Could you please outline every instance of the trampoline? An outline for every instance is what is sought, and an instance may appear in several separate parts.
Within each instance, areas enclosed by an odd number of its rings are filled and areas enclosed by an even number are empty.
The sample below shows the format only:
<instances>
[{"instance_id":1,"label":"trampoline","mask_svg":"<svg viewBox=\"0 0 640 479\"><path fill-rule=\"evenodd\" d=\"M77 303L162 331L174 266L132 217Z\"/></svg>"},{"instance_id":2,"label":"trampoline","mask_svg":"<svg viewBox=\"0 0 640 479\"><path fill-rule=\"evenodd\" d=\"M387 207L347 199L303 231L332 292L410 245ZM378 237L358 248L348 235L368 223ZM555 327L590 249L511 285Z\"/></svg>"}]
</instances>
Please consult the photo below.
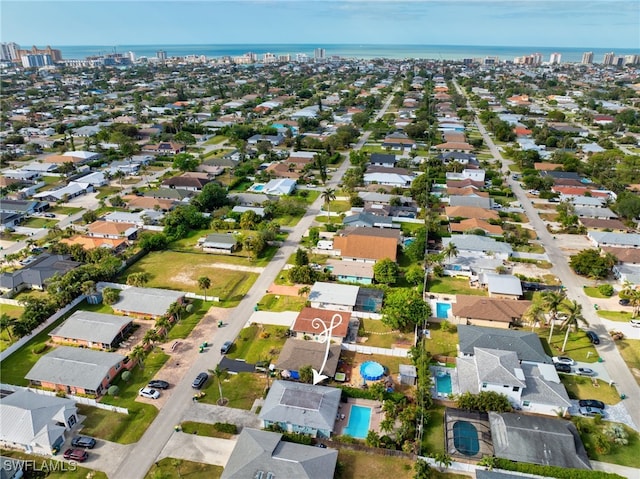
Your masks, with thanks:
<instances>
[{"instance_id":1,"label":"trampoline","mask_svg":"<svg viewBox=\"0 0 640 479\"><path fill-rule=\"evenodd\" d=\"M467 421L456 421L453 425L453 436L454 446L460 454L467 456L473 456L478 454L480 447L477 428L473 424Z\"/></svg>"},{"instance_id":2,"label":"trampoline","mask_svg":"<svg viewBox=\"0 0 640 479\"><path fill-rule=\"evenodd\" d=\"M368 361L361 364L360 369L360 373L362 377L366 380L374 381L382 378L384 374L384 367L377 362L373 361Z\"/></svg>"}]
</instances>

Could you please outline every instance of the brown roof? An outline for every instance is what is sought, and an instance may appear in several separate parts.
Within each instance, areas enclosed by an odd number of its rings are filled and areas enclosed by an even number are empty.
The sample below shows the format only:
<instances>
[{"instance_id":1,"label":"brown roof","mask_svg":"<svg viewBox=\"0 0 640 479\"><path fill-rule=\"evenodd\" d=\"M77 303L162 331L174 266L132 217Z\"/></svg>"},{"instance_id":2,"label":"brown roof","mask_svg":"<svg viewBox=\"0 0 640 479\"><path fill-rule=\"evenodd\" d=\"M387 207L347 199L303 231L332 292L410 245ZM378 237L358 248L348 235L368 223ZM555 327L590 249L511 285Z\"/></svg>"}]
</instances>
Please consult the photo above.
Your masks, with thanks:
<instances>
[{"instance_id":1,"label":"brown roof","mask_svg":"<svg viewBox=\"0 0 640 479\"><path fill-rule=\"evenodd\" d=\"M275 163L268 166L265 171L273 174L277 178L287 178L298 179L301 175L300 171L303 169L299 169L294 166L290 172L289 167L289 163Z\"/></svg>"},{"instance_id":2,"label":"brown roof","mask_svg":"<svg viewBox=\"0 0 640 479\"><path fill-rule=\"evenodd\" d=\"M471 195L480 197L489 198L489 193L480 191L472 186L465 187L447 187L447 194L450 196L456 196L454 195L463 196L469 196Z\"/></svg>"},{"instance_id":3,"label":"brown roof","mask_svg":"<svg viewBox=\"0 0 640 479\"><path fill-rule=\"evenodd\" d=\"M465 295L456 295L456 302L452 304L452 312L454 316L463 318L495 321L509 323L516 319L520 319L533 302L522 300L515 301L511 299L502 299Z\"/></svg>"},{"instance_id":4,"label":"brown roof","mask_svg":"<svg viewBox=\"0 0 640 479\"><path fill-rule=\"evenodd\" d=\"M276 368L282 370L286 369L296 371L305 366L310 365L318 371L331 377L335 375L340 355L341 349L341 345L336 343L330 345L328 358L323 371L319 371L323 364L326 348L326 344L315 341L308 341L290 338L285 343L278 359L275 363Z\"/></svg>"},{"instance_id":5,"label":"brown roof","mask_svg":"<svg viewBox=\"0 0 640 479\"><path fill-rule=\"evenodd\" d=\"M445 142L454 143L466 143L466 138L464 133L463 132L455 131L446 131L442 133L445 140Z\"/></svg>"},{"instance_id":6,"label":"brown roof","mask_svg":"<svg viewBox=\"0 0 640 479\"><path fill-rule=\"evenodd\" d=\"M191 176L184 174L183 175L177 176L171 178L165 179L162 183L162 185L172 187L189 187L198 189L202 189L206 184L213 181L205 176L204 178Z\"/></svg>"},{"instance_id":7,"label":"brown roof","mask_svg":"<svg viewBox=\"0 0 640 479\"><path fill-rule=\"evenodd\" d=\"M636 264L640 263L640 249L632 248L606 247L601 248L604 252L613 254L617 258L619 262Z\"/></svg>"},{"instance_id":8,"label":"brown roof","mask_svg":"<svg viewBox=\"0 0 640 479\"><path fill-rule=\"evenodd\" d=\"M0 176L0 187L6 187L14 184L21 183L22 183L22 180L18 179L3 177L5 176Z\"/></svg>"},{"instance_id":9,"label":"brown roof","mask_svg":"<svg viewBox=\"0 0 640 479\"><path fill-rule=\"evenodd\" d=\"M68 156L62 155L51 155L43 159L43 162L46 163L60 164L69 163L76 164L81 163L86 160L81 157Z\"/></svg>"},{"instance_id":10,"label":"brown roof","mask_svg":"<svg viewBox=\"0 0 640 479\"><path fill-rule=\"evenodd\" d=\"M117 222L103 221L95 221L87 226L88 232L92 234L113 235L120 235L125 233L128 229L138 227L132 223Z\"/></svg>"},{"instance_id":11,"label":"brown roof","mask_svg":"<svg viewBox=\"0 0 640 479\"><path fill-rule=\"evenodd\" d=\"M163 210L167 211L173 208L176 202L172 200L141 196L131 195L122 196L123 198L129 208L134 209L140 208L145 209L154 209L157 207Z\"/></svg>"},{"instance_id":12,"label":"brown roof","mask_svg":"<svg viewBox=\"0 0 640 479\"><path fill-rule=\"evenodd\" d=\"M388 137L384 139L384 143L398 144L415 145L415 141L409 138L398 138Z\"/></svg>"},{"instance_id":13,"label":"brown roof","mask_svg":"<svg viewBox=\"0 0 640 479\"><path fill-rule=\"evenodd\" d=\"M562 169L564 165L562 164L553 163L545 162L540 162L538 163L534 163L534 166L535 170L542 171L553 171L557 169Z\"/></svg>"},{"instance_id":14,"label":"brown roof","mask_svg":"<svg viewBox=\"0 0 640 479\"><path fill-rule=\"evenodd\" d=\"M586 228L603 229L621 230L628 231L632 231L621 221L617 219L608 219L586 218L579 218L579 220Z\"/></svg>"},{"instance_id":15,"label":"brown roof","mask_svg":"<svg viewBox=\"0 0 640 479\"><path fill-rule=\"evenodd\" d=\"M315 318L319 318L329 325L334 314L340 314L342 317L342 323L332 331L331 336L343 338L347 336L351 312L336 311L305 307L298 315L291 329L296 332L307 333L314 335L318 334L323 330L320 328L314 328L312 323Z\"/></svg>"},{"instance_id":16,"label":"brown roof","mask_svg":"<svg viewBox=\"0 0 640 479\"><path fill-rule=\"evenodd\" d=\"M445 214L450 218L474 218L487 220L490 219L499 219L499 215L495 211L482 208L478 207L464 206L450 206L445 208Z\"/></svg>"},{"instance_id":17,"label":"brown roof","mask_svg":"<svg viewBox=\"0 0 640 479\"><path fill-rule=\"evenodd\" d=\"M450 228L452 232L465 232L471 230L477 229L481 229L492 235L502 235L504 232L501 226L497 225L493 225L481 219L471 218L462 221L458 223L450 223Z\"/></svg>"},{"instance_id":18,"label":"brown roof","mask_svg":"<svg viewBox=\"0 0 640 479\"><path fill-rule=\"evenodd\" d=\"M88 250L100 247L104 247L116 249L127 244L126 240L121 238L115 239L84 236L76 236L63 239L59 241L70 246L77 245L81 245L83 249Z\"/></svg>"},{"instance_id":19,"label":"brown roof","mask_svg":"<svg viewBox=\"0 0 640 479\"><path fill-rule=\"evenodd\" d=\"M385 229L370 227L356 227L354 228L346 228L340 231L334 236L333 243L333 249L341 251L341 256L346 257L373 260L380 260L388 258L395 262L397 258L397 251L400 235L400 230Z\"/></svg>"},{"instance_id":20,"label":"brown roof","mask_svg":"<svg viewBox=\"0 0 640 479\"><path fill-rule=\"evenodd\" d=\"M473 146L468 143L464 142L448 142L436 145L435 148L441 150L464 150L469 151L473 150Z\"/></svg>"},{"instance_id":21,"label":"brown roof","mask_svg":"<svg viewBox=\"0 0 640 479\"><path fill-rule=\"evenodd\" d=\"M463 180L447 180L446 183L447 187L461 188L463 187L474 186L478 188L484 187L484 182L480 181L476 181L469 179L465 179Z\"/></svg>"}]
</instances>

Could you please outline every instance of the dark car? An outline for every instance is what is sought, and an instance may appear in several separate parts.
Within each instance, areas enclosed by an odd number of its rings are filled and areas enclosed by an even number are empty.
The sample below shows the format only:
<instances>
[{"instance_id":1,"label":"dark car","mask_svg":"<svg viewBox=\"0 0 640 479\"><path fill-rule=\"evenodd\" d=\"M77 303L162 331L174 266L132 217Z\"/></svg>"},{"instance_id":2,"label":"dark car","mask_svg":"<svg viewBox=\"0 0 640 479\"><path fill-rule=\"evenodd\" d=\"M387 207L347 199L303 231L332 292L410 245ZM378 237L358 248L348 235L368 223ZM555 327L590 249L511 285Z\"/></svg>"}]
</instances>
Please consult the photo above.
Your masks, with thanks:
<instances>
[{"instance_id":1,"label":"dark car","mask_svg":"<svg viewBox=\"0 0 640 479\"><path fill-rule=\"evenodd\" d=\"M585 407L600 409L600 410L604 410L605 409L605 405L602 401L590 399L586 400L579 400L578 403L580 408L587 408Z\"/></svg>"},{"instance_id":2,"label":"dark car","mask_svg":"<svg viewBox=\"0 0 640 479\"><path fill-rule=\"evenodd\" d=\"M572 369L570 368L572 367L567 364L560 363L556 363L554 364L556 371L564 373L571 373Z\"/></svg>"},{"instance_id":3,"label":"dark car","mask_svg":"<svg viewBox=\"0 0 640 479\"><path fill-rule=\"evenodd\" d=\"M161 380L152 380L148 383L148 387L156 389L167 389L171 386L170 385L167 381Z\"/></svg>"},{"instance_id":4,"label":"dark car","mask_svg":"<svg viewBox=\"0 0 640 479\"><path fill-rule=\"evenodd\" d=\"M220 350L221 354L227 354L230 350L233 344L233 342L231 341L226 341L222 346Z\"/></svg>"},{"instance_id":5,"label":"dark car","mask_svg":"<svg viewBox=\"0 0 640 479\"><path fill-rule=\"evenodd\" d=\"M592 331L587 331L586 334L592 344L596 344L594 345L600 344L600 340L596 333Z\"/></svg>"},{"instance_id":6,"label":"dark car","mask_svg":"<svg viewBox=\"0 0 640 479\"><path fill-rule=\"evenodd\" d=\"M198 374L198 375L194 380L192 384L192 388L197 389L201 389L203 385L204 385L208 378L208 374L204 372Z\"/></svg>"},{"instance_id":7,"label":"dark car","mask_svg":"<svg viewBox=\"0 0 640 479\"><path fill-rule=\"evenodd\" d=\"M597 373L593 370L589 368L578 368L577 371L578 375L587 376L595 376L596 374Z\"/></svg>"},{"instance_id":8,"label":"dark car","mask_svg":"<svg viewBox=\"0 0 640 479\"><path fill-rule=\"evenodd\" d=\"M625 298L619 300L619 305L626 306L630 305L630 300Z\"/></svg>"},{"instance_id":9,"label":"dark car","mask_svg":"<svg viewBox=\"0 0 640 479\"><path fill-rule=\"evenodd\" d=\"M81 462L85 461L88 457L88 453L84 449L74 448L69 448L63 452L63 457L68 460L72 460L77 462Z\"/></svg>"},{"instance_id":10,"label":"dark car","mask_svg":"<svg viewBox=\"0 0 640 479\"><path fill-rule=\"evenodd\" d=\"M71 444L71 445L75 447L79 447L91 449L96 445L96 440L93 438L86 436L77 436L72 439Z\"/></svg>"}]
</instances>

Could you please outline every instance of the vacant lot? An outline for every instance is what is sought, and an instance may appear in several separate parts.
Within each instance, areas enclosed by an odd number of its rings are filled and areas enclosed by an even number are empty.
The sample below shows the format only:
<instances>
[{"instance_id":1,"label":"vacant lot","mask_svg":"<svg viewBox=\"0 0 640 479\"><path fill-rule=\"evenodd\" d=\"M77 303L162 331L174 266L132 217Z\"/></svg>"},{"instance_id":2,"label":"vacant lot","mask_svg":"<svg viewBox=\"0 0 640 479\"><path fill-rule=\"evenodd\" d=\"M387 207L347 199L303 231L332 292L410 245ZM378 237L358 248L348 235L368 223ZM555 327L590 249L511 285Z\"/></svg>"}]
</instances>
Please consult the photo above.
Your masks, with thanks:
<instances>
[{"instance_id":1,"label":"vacant lot","mask_svg":"<svg viewBox=\"0 0 640 479\"><path fill-rule=\"evenodd\" d=\"M184 459L164 458L153 465L145 477L145 479L197 479L201 478L214 479L219 479L223 471L223 467L213 465L189 461Z\"/></svg>"},{"instance_id":2,"label":"vacant lot","mask_svg":"<svg viewBox=\"0 0 640 479\"><path fill-rule=\"evenodd\" d=\"M208 255L167 251L151 252L130 267L119 278L120 282L126 282L126 278L129 274L139 272L147 272L150 276L150 281L145 285L149 287L162 288L204 294L203 290L198 288L198 277L207 276L211 281L211 285L205 294L220 298L220 307L235 307L257 279L258 274L228 269L216 268L215 264L208 261Z\"/></svg>"},{"instance_id":3,"label":"vacant lot","mask_svg":"<svg viewBox=\"0 0 640 479\"><path fill-rule=\"evenodd\" d=\"M258 304L259 309L263 311L281 312L284 311L301 311L304 307L306 303L306 297L296 296L298 297L271 294L267 294L262 298Z\"/></svg>"},{"instance_id":4,"label":"vacant lot","mask_svg":"<svg viewBox=\"0 0 640 479\"><path fill-rule=\"evenodd\" d=\"M433 279L428 282L428 292L447 294L462 294L469 295L488 296L487 292L481 289L475 288L471 288L469 285L469 280L466 278L441 277Z\"/></svg>"}]
</instances>

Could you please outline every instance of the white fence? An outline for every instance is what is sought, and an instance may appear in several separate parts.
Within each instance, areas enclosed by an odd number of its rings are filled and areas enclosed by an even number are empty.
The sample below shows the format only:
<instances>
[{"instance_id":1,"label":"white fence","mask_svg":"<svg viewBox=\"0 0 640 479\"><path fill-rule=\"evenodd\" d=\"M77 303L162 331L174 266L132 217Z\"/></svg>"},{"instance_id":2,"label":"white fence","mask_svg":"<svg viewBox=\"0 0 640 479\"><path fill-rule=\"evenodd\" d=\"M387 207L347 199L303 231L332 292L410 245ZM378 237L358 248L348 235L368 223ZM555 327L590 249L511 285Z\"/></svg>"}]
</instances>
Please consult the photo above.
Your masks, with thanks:
<instances>
[{"instance_id":1,"label":"white fence","mask_svg":"<svg viewBox=\"0 0 640 479\"><path fill-rule=\"evenodd\" d=\"M4 298L0 297L0 304L4 304L18 306L20 305L19 301L14 299Z\"/></svg>"},{"instance_id":2,"label":"white fence","mask_svg":"<svg viewBox=\"0 0 640 479\"><path fill-rule=\"evenodd\" d=\"M195 293L187 292L185 295L186 298L193 299L197 299L209 301L218 302L220 301L220 298L218 297L207 295L206 300L204 295L197 294Z\"/></svg>"},{"instance_id":3,"label":"white fence","mask_svg":"<svg viewBox=\"0 0 640 479\"><path fill-rule=\"evenodd\" d=\"M0 361L4 360L19 349L34 337L73 308L74 307L85 299L85 295L81 295L55 313L37 327L28 335L21 338L6 349L0 353Z\"/></svg>"},{"instance_id":4,"label":"white fence","mask_svg":"<svg viewBox=\"0 0 640 479\"><path fill-rule=\"evenodd\" d=\"M77 403L123 414L128 414L128 409L116 406L105 404L98 402L94 399L85 397L80 397L69 394L65 397ZM18 386L0 383L0 389L4 391L11 391L15 392L19 390L27 390L33 393L48 396L57 396L56 392L41 389Z\"/></svg>"},{"instance_id":5,"label":"white fence","mask_svg":"<svg viewBox=\"0 0 640 479\"><path fill-rule=\"evenodd\" d=\"M409 349L395 348L391 349L385 348L374 347L362 345L346 343L342 343L341 347L344 350L355 352L363 354L374 355L372 354L380 355L398 357L409 357Z\"/></svg>"},{"instance_id":6,"label":"white fence","mask_svg":"<svg viewBox=\"0 0 640 479\"><path fill-rule=\"evenodd\" d=\"M356 311L352 311L351 314L354 317L368 319L381 320L382 318L382 314L373 312Z\"/></svg>"}]
</instances>

